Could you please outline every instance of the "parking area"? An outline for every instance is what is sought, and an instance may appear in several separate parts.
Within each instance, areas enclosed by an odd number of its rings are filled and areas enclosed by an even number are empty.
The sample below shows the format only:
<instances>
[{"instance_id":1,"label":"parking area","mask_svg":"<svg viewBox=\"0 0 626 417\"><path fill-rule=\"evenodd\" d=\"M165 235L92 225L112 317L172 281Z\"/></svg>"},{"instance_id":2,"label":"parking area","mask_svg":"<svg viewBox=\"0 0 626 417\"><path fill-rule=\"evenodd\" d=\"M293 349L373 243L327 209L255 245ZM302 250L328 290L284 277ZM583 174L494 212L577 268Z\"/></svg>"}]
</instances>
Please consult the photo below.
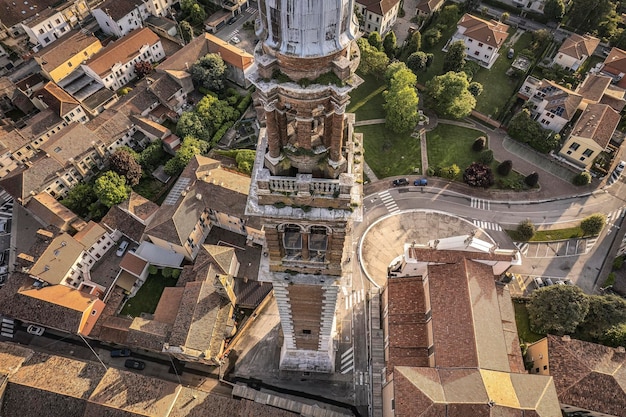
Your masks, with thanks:
<instances>
[{"instance_id":1,"label":"parking area","mask_svg":"<svg viewBox=\"0 0 626 417\"><path fill-rule=\"evenodd\" d=\"M568 240L552 242L530 243L526 243L522 249L522 254L527 258L545 258L575 256L587 254L589 245L593 246L593 242L588 239L570 239Z\"/></svg>"}]
</instances>

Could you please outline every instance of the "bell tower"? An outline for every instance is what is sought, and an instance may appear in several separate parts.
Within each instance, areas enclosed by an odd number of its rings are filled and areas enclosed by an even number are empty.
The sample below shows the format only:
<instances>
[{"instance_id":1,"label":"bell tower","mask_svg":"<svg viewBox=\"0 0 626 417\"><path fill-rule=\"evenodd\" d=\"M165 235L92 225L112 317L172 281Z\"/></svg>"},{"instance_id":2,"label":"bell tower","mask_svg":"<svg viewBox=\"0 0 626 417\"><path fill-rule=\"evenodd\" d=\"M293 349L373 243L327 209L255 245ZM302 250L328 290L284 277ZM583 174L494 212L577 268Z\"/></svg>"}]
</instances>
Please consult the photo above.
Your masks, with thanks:
<instances>
[{"instance_id":1,"label":"bell tower","mask_svg":"<svg viewBox=\"0 0 626 417\"><path fill-rule=\"evenodd\" d=\"M256 33L260 40L255 51L256 70L248 77L256 87L256 105L263 108L266 126L261 130L246 213L262 218L266 239L259 279L272 282L279 310L284 339L280 359L280 370L334 372L334 351L335 313L340 285L349 285L352 253L352 222L362 220L362 143L353 132L354 116L345 112L349 99L349 92L363 81L354 73L359 63L360 53L355 41L358 27L354 13L354 0L259 0L259 16L256 23Z\"/></svg>"}]
</instances>

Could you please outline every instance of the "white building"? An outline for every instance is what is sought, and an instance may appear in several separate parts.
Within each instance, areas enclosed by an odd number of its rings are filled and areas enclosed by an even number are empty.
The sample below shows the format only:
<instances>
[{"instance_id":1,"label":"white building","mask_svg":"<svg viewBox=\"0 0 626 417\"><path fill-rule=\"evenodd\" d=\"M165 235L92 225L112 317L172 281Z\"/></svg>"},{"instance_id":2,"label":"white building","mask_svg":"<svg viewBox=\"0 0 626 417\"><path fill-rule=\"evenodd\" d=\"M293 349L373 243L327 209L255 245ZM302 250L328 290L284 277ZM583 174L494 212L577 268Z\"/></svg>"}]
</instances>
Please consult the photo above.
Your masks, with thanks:
<instances>
[{"instance_id":1,"label":"white building","mask_svg":"<svg viewBox=\"0 0 626 417\"><path fill-rule=\"evenodd\" d=\"M540 81L536 78L528 76L519 91L517 95L531 103L531 114L534 119L541 123L542 127L549 129L555 132L560 132L566 124L571 120L582 101L583 97L575 92L546 79Z\"/></svg>"},{"instance_id":2,"label":"white building","mask_svg":"<svg viewBox=\"0 0 626 417\"><path fill-rule=\"evenodd\" d=\"M457 24L457 31L450 40L444 49L445 51L447 46L456 41L462 40L465 44L467 57L475 60L481 65L487 68L491 68L498 56L498 51L508 36L508 32L509 26L497 21L487 21L476 17L466 13Z\"/></svg>"},{"instance_id":3,"label":"white building","mask_svg":"<svg viewBox=\"0 0 626 417\"><path fill-rule=\"evenodd\" d=\"M600 40L592 36L586 34L582 36L574 33L572 33L562 44L554 58L553 63L559 65L564 68L569 70L576 71L584 63L587 58L591 56L599 44Z\"/></svg>"},{"instance_id":4,"label":"white building","mask_svg":"<svg viewBox=\"0 0 626 417\"><path fill-rule=\"evenodd\" d=\"M33 19L25 23L20 24L25 32L29 37L30 42L37 47L41 48L46 46L68 33L72 29L62 13L54 9L44 9Z\"/></svg>"},{"instance_id":5,"label":"white building","mask_svg":"<svg viewBox=\"0 0 626 417\"><path fill-rule=\"evenodd\" d=\"M358 11L364 18L364 24L361 28L365 33L378 32L383 36L389 31L396 21L400 3L400 0L356 0L355 4Z\"/></svg>"},{"instance_id":6,"label":"white building","mask_svg":"<svg viewBox=\"0 0 626 417\"><path fill-rule=\"evenodd\" d=\"M87 75L103 84L108 89L117 90L136 77L134 67L137 62L144 61L155 63L165 59L165 54L159 37L149 29L141 28L133 31L117 41L110 44L81 66Z\"/></svg>"},{"instance_id":7,"label":"white building","mask_svg":"<svg viewBox=\"0 0 626 417\"><path fill-rule=\"evenodd\" d=\"M172 4L172 0L106 0L96 8L92 12L100 27L105 33L121 37L138 28L144 27L144 20L150 16L163 16L167 15Z\"/></svg>"}]
</instances>

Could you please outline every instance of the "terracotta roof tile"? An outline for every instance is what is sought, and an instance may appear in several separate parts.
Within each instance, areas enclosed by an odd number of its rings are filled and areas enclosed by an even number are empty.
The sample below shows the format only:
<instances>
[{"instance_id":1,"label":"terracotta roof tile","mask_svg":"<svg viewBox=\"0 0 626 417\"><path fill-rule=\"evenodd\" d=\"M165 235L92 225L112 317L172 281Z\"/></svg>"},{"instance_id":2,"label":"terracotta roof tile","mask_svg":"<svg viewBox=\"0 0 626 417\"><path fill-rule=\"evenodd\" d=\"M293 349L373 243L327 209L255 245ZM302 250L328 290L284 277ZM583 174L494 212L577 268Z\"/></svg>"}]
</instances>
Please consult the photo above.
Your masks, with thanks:
<instances>
[{"instance_id":1,"label":"terracotta roof tile","mask_svg":"<svg viewBox=\"0 0 626 417\"><path fill-rule=\"evenodd\" d=\"M128 14L136 8L140 7L142 3L140 1L126 0L106 0L96 7L108 14L116 21L122 18Z\"/></svg>"},{"instance_id":2,"label":"terracotta roof tile","mask_svg":"<svg viewBox=\"0 0 626 417\"><path fill-rule=\"evenodd\" d=\"M587 57L591 56L600 42L600 40L587 34L583 35L572 33L563 43L557 52L573 57L579 60L586 56Z\"/></svg>"},{"instance_id":3,"label":"terracotta roof tile","mask_svg":"<svg viewBox=\"0 0 626 417\"><path fill-rule=\"evenodd\" d=\"M596 102L600 101L606 90L610 84L612 80L611 78L606 76L595 74L588 74L581 86L577 89L577 93L584 97L582 98L589 101Z\"/></svg>"},{"instance_id":4,"label":"terracotta roof tile","mask_svg":"<svg viewBox=\"0 0 626 417\"><path fill-rule=\"evenodd\" d=\"M466 28L466 29L463 35L492 46L495 48L499 48L508 36L508 32L509 26L497 21L487 21L466 13L459 21L457 25Z\"/></svg>"},{"instance_id":5,"label":"terracotta roof tile","mask_svg":"<svg viewBox=\"0 0 626 417\"><path fill-rule=\"evenodd\" d=\"M599 145L603 148L607 146L620 121L620 114L618 113L609 106L605 104L589 104L574 127L571 134L572 136L576 136L593 139Z\"/></svg>"},{"instance_id":6,"label":"terracotta roof tile","mask_svg":"<svg viewBox=\"0 0 626 417\"><path fill-rule=\"evenodd\" d=\"M63 89L53 82L48 82L44 87L34 93L34 97L40 97L48 107L54 110L61 117L62 117L79 107L79 103Z\"/></svg>"},{"instance_id":7,"label":"terracotta roof tile","mask_svg":"<svg viewBox=\"0 0 626 417\"><path fill-rule=\"evenodd\" d=\"M66 35L40 50L34 55L46 71L50 72L58 67L90 46L95 45L97 51L101 49L102 45L99 39L90 33L85 33L80 30L75 30ZM86 60L91 56L85 56Z\"/></svg>"},{"instance_id":8,"label":"terracotta roof tile","mask_svg":"<svg viewBox=\"0 0 626 417\"><path fill-rule=\"evenodd\" d=\"M357 4L358 3L366 7L367 10L377 14L383 16L395 6L399 3L399 0L357 0Z\"/></svg>"}]
</instances>

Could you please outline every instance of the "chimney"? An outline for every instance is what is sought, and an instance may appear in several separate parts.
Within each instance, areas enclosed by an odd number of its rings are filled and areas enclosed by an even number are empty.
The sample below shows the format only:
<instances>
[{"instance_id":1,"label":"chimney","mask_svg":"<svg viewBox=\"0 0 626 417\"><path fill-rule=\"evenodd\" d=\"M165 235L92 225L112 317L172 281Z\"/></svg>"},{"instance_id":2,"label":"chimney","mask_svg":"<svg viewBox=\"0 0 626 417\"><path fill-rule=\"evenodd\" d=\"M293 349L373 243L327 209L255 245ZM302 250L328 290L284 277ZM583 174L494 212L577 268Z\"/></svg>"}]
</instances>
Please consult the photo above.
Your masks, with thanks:
<instances>
[{"instance_id":1,"label":"chimney","mask_svg":"<svg viewBox=\"0 0 626 417\"><path fill-rule=\"evenodd\" d=\"M626 348L623 346L619 346L615 348L617 353L626 353Z\"/></svg>"},{"instance_id":2,"label":"chimney","mask_svg":"<svg viewBox=\"0 0 626 417\"><path fill-rule=\"evenodd\" d=\"M571 337L568 335L563 335L562 337L562 341L566 342L570 342L571 341Z\"/></svg>"}]
</instances>

